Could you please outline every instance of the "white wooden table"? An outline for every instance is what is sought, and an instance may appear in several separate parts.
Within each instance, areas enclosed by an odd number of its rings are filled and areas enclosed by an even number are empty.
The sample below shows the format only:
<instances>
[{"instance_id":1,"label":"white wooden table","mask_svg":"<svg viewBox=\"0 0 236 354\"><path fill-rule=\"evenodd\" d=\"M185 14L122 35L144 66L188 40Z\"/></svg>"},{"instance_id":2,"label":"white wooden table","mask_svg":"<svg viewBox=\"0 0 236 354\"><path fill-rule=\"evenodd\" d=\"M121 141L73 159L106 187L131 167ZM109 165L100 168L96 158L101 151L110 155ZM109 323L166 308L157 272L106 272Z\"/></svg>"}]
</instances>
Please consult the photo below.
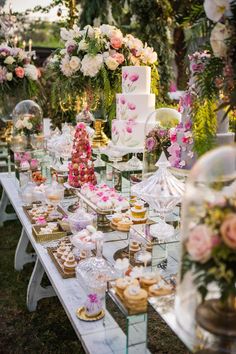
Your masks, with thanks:
<instances>
[{"instance_id":1,"label":"white wooden table","mask_svg":"<svg viewBox=\"0 0 236 354\"><path fill-rule=\"evenodd\" d=\"M67 279L63 279L60 275L48 254L46 248L48 244L42 244L36 243L32 233L31 225L22 208L22 204L18 192L18 182L12 173L12 178L6 173L0 173L0 182L3 188L3 201L0 205L0 221L10 220L5 217L5 208L9 201L11 203L22 225L22 230L15 255L15 269L19 271L23 268L24 264L35 261L35 265L28 285L27 294L27 307L29 311L36 311L38 300L57 295L78 337L87 353L116 354L126 353L126 336L113 318L106 309L105 319L91 323L83 322L76 317L76 309L84 304L85 297L85 293L83 288L75 278ZM175 317L173 307L170 306L167 311L163 312L161 304L158 299L149 301L152 306L162 317L170 327L189 348L188 340L178 327ZM128 242L123 240L123 234L111 232L106 235L106 240L114 238L122 240L118 241L105 243L103 249L104 255L110 262L114 262L113 255L117 250L126 247ZM170 272L176 271L176 264L178 256L178 250L173 249L171 253L170 262ZM42 287L41 282L44 273L46 273L50 281L51 285L47 287ZM33 247L36 253L30 254L26 252L29 241ZM137 348L133 347L133 351L129 349L129 354L144 354L144 350L138 352Z\"/></svg>"}]
</instances>

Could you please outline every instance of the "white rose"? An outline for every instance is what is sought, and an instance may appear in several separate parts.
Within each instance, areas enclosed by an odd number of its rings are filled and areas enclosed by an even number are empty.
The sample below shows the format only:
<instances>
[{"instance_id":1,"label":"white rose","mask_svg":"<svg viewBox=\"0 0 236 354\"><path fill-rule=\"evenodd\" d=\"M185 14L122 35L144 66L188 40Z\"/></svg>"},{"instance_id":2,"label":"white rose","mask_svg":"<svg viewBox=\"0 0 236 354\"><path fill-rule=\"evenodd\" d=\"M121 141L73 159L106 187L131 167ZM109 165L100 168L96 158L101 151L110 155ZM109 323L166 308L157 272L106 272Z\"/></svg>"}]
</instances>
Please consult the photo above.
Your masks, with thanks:
<instances>
[{"instance_id":1,"label":"white rose","mask_svg":"<svg viewBox=\"0 0 236 354\"><path fill-rule=\"evenodd\" d=\"M60 68L63 74L67 77L68 77L72 76L73 72L72 68L70 66L70 58L67 54L61 61Z\"/></svg>"},{"instance_id":2,"label":"white rose","mask_svg":"<svg viewBox=\"0 0 236 354\"><path fill-rule=\"evenodd\" d=\"M113 29L110 33L109 37L113 37L121 39L123 39L123 35L121 31L120 30L115 28L116 29Z\"/></svg>"},{"instance_id":3,"label":"white rose","mask_svg":"<svg viewBox=\"0 0 236 354\"><path fill-rule=\"evenodd\" d=\"M6 75L7 81L11 81L13 77L13 74L10 72L9 71Z\"/></svg>"},{"instance_id":4,"label":"white rose","mask_svg":"<svg viewBox=\"0 0 236 354\"><path fill-rule=\"evenodd\" d=\"M65 28L61 28L60 32L60 36L62 40L66 41L74 39L73 38L73 33L69 31Z\"/></svg>"},{"instance_id":5,"label":"white rose","mask_svg":"<svg viewBox=\"0 0 236 354\"><path fill-rule=\"evenodd\" d=\"M230 9L230 1L228 0L205 0L204 3L204 9L207 17L211 20L215 22L217 22L220 20L224 13Z\"/></svg>"},{"instance_id":6,"label":"white rose","mask_svg":"<svg viewBox=\"0 0 236 354\"><path fill-rule=\"evenodd\" d=\"M97 56L92 56L88 54L86 54L82 60L81 65L81 71L83 72L84 76L88 76L93 77L97 75L103 64L103 56L100 54L95 55Z\"/></svg>"},{"instance_id":7,"label":"white rose","mask_svg":"<svg viewBox=\"0 0 236 354\"><path fill-rule=\"evenodd\" d=\"M80 59L78 57L74 56L72 56L69 62L69 64L72 70L77 71L80 67Z\"/></svg>"},{"instance_id":8,"label":"white rose","mask_svg":"<svg viewBox=\"0 0 236 354\"><path fill-rule=\"evenodd\" d=\"M119 63L113 58L109 56L109 58L108 56L105 60L105 63L110 70L116 70L119 65Z\"/></svg>"},{"instance_id":9,"label":"white rose","mask_svg":"<svg viewBox=\"0 0 236 354\"><path fill-rule=\"evenodd\" d=\"M16 129L18 129L19 130L24 128L23 122L20 118L19 121L18 119L15 125Z\"/></svg>"},{"instance_id":10,"label":"white rose","mask_svg":"<svg viewBox=\"0 0 236 354\"><path fill-rule=\"evenodd\" d=\"M11 56L10 56L6 57L6 59L4 61L5 64L9 65L14 64L12 63L16 60Z\"/></svg>"},{"instance_id":11,"label":"white rose","mask_svg":"<svg viewBox=\"0 0 236 354\"><path fill-rule=\"evenodd\" d=\"M227 53L227 46L225 42L225 40L229 38L230 35L228 30L225 25L221 23L217 23L213 29L211 33L210 39L210 43L214 54L216 57L225 57Z\"/></svg>"},{"instance_id":12,"label":"white rose","mask_svg":"<svg viewBox=\"0 0 236 354\"><path fill-rule=\"evenodd\" d=\"M36 81L38 78L38 71L36 67L34 65L30 64L26 64L24 67L25 71L25 76L32 80Z\"/></svg>"},{"instance_id":13,"label":"white rose","mask_svg":"<svg viewBox=\"0 0 236 354\"><path fill-rule=\"evenodd\" d=\"M90 38L93 38L95 33L93 27L89 25L88 25L84 27L84 33L88 35L87 36Z\"/></svg>"},{"instance_id":14,"label":"white rose","mask_svg":"<svg viewBox=\"0 0 236 354\"><path fill-rule=\"evenodd\" d=\"M157 53L153 50L154 49L150 47L146 47L142 49L140 53L141 59L144 64L152 64L156 62L157 60Z\"/></svg>"},{"instance_id":15,"label":"white rose","mask_svg":"<svg viewBox=\"0 0 236 354\"><path fill-rule=\"evenodd\" d=\"M80 51L87 51L88 49L88 45L85 40L86 39L82 39L79 43L79 46L78 47Z\"/></svg>"},{"instance_id":16,"label":"white rose","mask_svg":"<svg viewBox=\"0 0 236 354\"><path fill-rule=\"evenodd\" d=\"M141 51L143 49L143 45L142 41L137 38L136 38L131 35L126 35L125 39L124 37L124 42L128 48L132 50L133 49L135 49L137 51Z\"/></svg>"},{"instance_id":17,"label":"white rose","mask_svg":"<svg viewBox=\"0 0 236 354\"><path fill-rule=\"evenodd\" d=\"M110 25L104 24L100 26L100 30L103 35L105 35L110 38L111 32L116 29L115 27Z\"/></svg>"},{"instance_id":18,"label":"white rose","mask_svg":"<svg viewBox=\"0 0 236 354\"><path fill-rule=\"evenodd\" d=\"M27 129L30 130L34 127L33 126L32 123L28 123L26 126Z\"/></svg>"}]
</instances>

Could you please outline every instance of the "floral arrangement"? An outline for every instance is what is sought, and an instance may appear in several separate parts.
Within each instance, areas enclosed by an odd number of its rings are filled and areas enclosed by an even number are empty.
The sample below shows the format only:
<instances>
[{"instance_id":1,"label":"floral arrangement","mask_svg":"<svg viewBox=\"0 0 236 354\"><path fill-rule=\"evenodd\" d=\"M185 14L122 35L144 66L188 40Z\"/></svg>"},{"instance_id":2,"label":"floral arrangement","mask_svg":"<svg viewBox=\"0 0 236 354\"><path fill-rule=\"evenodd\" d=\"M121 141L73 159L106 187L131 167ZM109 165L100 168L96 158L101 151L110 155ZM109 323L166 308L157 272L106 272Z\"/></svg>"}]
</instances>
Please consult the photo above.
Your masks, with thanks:
<instances>
[{"instance_id":1,"label":"floral arrangement","mask_svg":"<svg viewBox=\"0 0 236 354\"><path fill-rule=\"evenodd\" d=\"M150 131L146 137L145 142L145 149L150 153L156 150L161 151L165 151L163 152L167 153L167 150L170 145L170 134L169 129L162 128L156 127Z\"/></svg>"},{"instance_id":2,"label":"floral arrangement","mask_svg":"<svg viewBox=\"0 0 236 354\"><path fill-rule=\"evenodd\" d=\"M14 127L17 133L22 133L27 136L41 132L42 124L41 116L32 114L22 114L18 119L16 122Z\"/></svg>"},{"instance_id":3,"label":"floral arrangement","mask_svg":"<svg viewBox=\"0 0 236 354\"><path fill-rule=\"evenodd\" d=\"M208 286L216 282L220 291L220 296L222 301L226 300L231 295L236 296L236 211L235 200L232 195L236 192L225 186L225 195L219 197L216 203L206 202L204 210L206 211L197 217L195 223L190 225L188 237L184 244L184 251L182 267L182 277L187 271L192 270L194 275L194 281L204 300L208 292ZM216 191L214 193L220 193Z\"/></svg>"},{"instance_id":4,"label":"floral arrangement","mask_svg":"<svg viewBox=\"0 0 236 354\"><path fill-rule=\"evenodd\" d=\"M53 94L52 101L52 106L56 108L65 96L69 104L75 111L75 105L78 104L78 97L80 97L80 105L86 104L90 109L95 111L100 108L103 114L113 118L115 111L115 94L121 90L121 67L124 65L148 65L152 67L152 91L157 95L159 78L157 68L157 54L152 48L145 45L138 39L129 34L125 35L116 27L104 24L99 27L95 27L87 26L81 29L75 24L72 29L61 28L61 38L65 44L65 48L55 53L50 62L48 67L49 73L53 80L53 85L52 90Z\"/></svg>"},{"instance_id":5,"label":"floral arrangement","mask_svg":"<svg viewBox=\"0 0 236 354\"><path fill-rule=\"evenodd\" d=\"M32 62L32 59L35 55L35 51L27 52L21 48L14 47L14 49L8 45L4 43L0 45L0 95L2 103L4 104L5 96L9 94L14 96L15 90L21 91L25 94L25 98L29 98L35 95L37 92L38 85L37 82L40 76L40 72Z\"/></svg>"}]
</instances>

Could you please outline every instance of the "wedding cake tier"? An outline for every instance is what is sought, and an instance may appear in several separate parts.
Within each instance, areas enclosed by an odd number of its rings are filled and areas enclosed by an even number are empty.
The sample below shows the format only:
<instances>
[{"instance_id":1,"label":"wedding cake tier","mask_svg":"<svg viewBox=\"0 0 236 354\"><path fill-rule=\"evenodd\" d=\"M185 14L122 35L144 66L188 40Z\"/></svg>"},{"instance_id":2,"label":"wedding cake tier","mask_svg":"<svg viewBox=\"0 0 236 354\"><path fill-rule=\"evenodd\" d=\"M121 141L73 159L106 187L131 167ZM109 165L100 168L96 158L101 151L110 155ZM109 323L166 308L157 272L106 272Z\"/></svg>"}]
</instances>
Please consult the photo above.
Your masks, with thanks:
<instances>
[{"instance_id":1,"label":"wedding cake tier","mask_svg":"<svg viewBox=\"0 0 236 354\"><path fill-rule=\"evenodd\" d=\"M151 121L146 127L146 121L149 116L155 109L155 95L150 93L151 87L151 68L142 66L131 66L122 68L122 93L116 95L116 118L112 123L112 141L114 145L125 147L135 147L139 148L144 147L145 136L155 125L155 120Z\"/></svg>"}]
</instances>

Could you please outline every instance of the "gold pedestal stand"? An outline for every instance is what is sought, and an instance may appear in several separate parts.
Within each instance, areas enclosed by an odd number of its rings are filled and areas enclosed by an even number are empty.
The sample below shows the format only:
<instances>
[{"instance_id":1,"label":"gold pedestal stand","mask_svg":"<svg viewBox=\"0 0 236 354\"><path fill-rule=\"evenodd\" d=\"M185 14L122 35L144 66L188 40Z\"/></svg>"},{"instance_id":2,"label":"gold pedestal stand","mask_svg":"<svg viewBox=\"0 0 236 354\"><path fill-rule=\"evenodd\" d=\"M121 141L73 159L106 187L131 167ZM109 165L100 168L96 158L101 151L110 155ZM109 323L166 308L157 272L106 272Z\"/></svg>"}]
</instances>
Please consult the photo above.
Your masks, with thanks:
<instances>
[{"instance_id":1,"label":"gold pedestal stand","mask_svg":"<svg viewBox=\"0 0 236 354\"><path fill-rule=\"evenodd\" d=\"M92 146L93 148L97 148L106 146L109 142L109 138L106 135L103 130L104 130L104 126L105 122L102 120L98 120L98 119L94 121L94 126L95 132L93 137Z\"/></svg>"}]
</instances>

